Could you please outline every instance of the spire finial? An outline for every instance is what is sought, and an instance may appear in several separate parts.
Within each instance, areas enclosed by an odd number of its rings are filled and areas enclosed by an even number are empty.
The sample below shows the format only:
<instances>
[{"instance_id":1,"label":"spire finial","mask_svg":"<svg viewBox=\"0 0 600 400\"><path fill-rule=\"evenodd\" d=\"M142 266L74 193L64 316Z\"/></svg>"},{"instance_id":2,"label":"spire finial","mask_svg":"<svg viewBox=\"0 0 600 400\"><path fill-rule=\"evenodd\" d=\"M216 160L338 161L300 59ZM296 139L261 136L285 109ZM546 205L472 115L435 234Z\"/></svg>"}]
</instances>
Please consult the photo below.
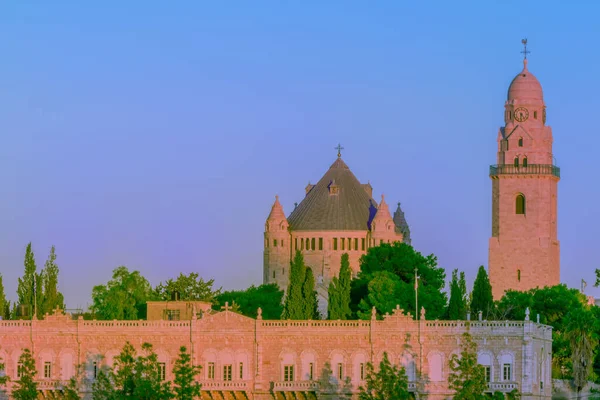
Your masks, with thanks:
<instances>
[{"instance_id":1,"label":"spire finial","mask_svg":"<svg viewBox=\"0 0 600 400\"><path fill-rule=\"evenodd\" d=\"M527 54L528 54L531 52L527 50L527 38L523 38L525 39L522 39L522 43L524 47L524 50L520 53L524 54L524 66L526 69L527 63Z\"/></svg>"},{"instance_id":2,"label":"spire finial","mask_svg":"<svg viewBox=\"0 0 600 400\"><path fill-rule=\"evenodd\" d=\"M280 196L276 195L275 196L276 201L279 201L279 197Z\"/></svg>"},{"instance_id":3,"label":"spire finial","mask_svg":"<svg viewBox=\"0 0 600 400\"><path fill-rule=\"evenodd\" d=\"M341 150L345 149L341 146L342 145L338 143L338 145L335 149L339 150L338 151L337 155L339 159L340 157L341 159Z\"/></svg>"}]
</instances>

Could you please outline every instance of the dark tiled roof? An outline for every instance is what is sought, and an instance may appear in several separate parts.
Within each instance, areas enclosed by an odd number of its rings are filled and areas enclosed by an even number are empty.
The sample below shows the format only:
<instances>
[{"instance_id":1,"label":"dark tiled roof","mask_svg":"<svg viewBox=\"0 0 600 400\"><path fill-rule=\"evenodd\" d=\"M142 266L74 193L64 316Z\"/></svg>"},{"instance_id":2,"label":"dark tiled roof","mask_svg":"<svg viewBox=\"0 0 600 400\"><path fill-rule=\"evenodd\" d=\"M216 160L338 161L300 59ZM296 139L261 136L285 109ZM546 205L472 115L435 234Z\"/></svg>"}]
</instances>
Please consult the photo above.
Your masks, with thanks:
<instances>
[{"instance_id":1,"label":"dark tiled roof","mask_svg":"<svg viewBox=\"0 0 600 400\"><path fill-rule=\"evenodd\" d=\"M313 186L302 201L294 210L287 219L292 230L370 230L370 223L377 210L377 204L368 193L341 158L338 158L317 184ZM331 186L337 186L337 194L331 194Z\"/></svg>"}]
</instances>

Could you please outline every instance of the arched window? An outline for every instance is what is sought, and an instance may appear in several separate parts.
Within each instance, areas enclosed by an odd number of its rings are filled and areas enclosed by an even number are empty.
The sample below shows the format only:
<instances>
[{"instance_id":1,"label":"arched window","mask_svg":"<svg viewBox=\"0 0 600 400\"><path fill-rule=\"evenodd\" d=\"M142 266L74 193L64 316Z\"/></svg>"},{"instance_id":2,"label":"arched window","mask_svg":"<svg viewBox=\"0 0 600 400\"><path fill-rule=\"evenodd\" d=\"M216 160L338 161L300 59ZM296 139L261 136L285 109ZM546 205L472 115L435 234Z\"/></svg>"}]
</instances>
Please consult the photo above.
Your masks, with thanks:
<instances>
[{"instance_id":1,"label":"arched window","mask_svg":"<svg viewBox=\"0 0 600 400\"><path fill-rule=\"evenodd\" d=\"M316 240L317 239L313 238L311 240L311 249L314 250L316 249L315 243L316 245Z\"/></svg>"},{"instance_id":2,"label":"arched window","mask_svg":"<svg viewBox=\"0 0 600 400\"><path fill-rule=\"evenodd\" d=\"M526 206L526 204L524 195L520 194L519 193L516 197L516 214L525 214Z\"/></svg>"},{"instance_id":3,"label":"arched window","mask_svg":"<svg viewBox=\"0 0 600 400\"><path fill-rule=\"evenodd\" d=\"M528 163L527 157L525 157L524 156L523 161L522 163L523 167L527 167Z\"/></svg>"},{"instance_id":4,"label":"arched window","mask_svg":"<svg viewBox=\"0 0 600 400\"><path fill-rule=\"evenodd\" d=\"M306 238L306 249L309 250L311 249L310 244L310 239L308 238Z\"/></svg>"},{"instance_id":5,"label":"arched window","mask_svg":"<svg viewBox=\"0 0 600 400\"><path fill-rule=\"evenodd\" d=\"M518 142L518 146L521 147L523 147L523 138L521 138L523 137L519 138Z\"/></svg>"},{"instance_id":6,"label":"arched window","mask_svg":"<svg viewBox=\"0 0 600 400\"><path fill-rule=\"evenodd\" d=\"M537 111L534 111L534 119L537 119Z\"/></svg>"},{"instance_id":7,"label":"arched window","mask_svg":"<svg viewBox=\"0 0 600 400\"><path fill-rule=\"evenodd\" d=\"M515 157L514 162L514 166L517 167L519 166L519 158L517 157Z\"/></svg>"}]
</instances>

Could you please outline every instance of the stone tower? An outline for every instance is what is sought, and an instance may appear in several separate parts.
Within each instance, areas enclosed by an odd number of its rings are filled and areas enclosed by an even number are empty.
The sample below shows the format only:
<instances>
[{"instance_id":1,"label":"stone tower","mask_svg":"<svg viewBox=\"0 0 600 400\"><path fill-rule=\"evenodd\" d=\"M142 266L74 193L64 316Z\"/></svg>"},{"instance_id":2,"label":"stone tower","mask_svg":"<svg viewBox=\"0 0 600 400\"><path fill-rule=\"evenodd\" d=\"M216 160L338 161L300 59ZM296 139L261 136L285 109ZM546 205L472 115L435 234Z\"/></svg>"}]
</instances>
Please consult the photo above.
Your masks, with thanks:
<instances>
[{"instance_id":1,"label":"stone tower","mask_svg":"<svg viewBox=\"0 0 600 400\"><path fill-rule=\"evenodd\" d=\"M490 176L492 180L492 236L489 242L489 273L494 299L500 299L506 290L522 290L559 284L560 280L559 251L559 242L557 238L557 184L560 178L560 169L554 165L552 148L553 138L551 128L546 125L546 108L541 85L534 75L529 72L525 57L523 70L514 78L509 87L504 116L505 126L500 128L497 139L498 145L497 164L490 167Z\"/></svg>"}]
</instances>

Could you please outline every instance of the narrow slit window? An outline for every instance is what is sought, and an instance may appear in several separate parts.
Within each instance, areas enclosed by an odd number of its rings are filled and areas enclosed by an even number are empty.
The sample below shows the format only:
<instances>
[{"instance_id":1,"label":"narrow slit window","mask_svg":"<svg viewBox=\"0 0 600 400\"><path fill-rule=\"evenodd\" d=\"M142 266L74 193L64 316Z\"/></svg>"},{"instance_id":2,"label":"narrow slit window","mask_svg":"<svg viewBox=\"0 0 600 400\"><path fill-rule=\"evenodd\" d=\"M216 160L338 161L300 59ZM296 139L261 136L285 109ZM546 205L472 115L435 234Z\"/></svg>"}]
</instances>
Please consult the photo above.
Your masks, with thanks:
<instances>
[{"instance_id":1,"label":"narrow slit window","mask_svg":"<svg viewBox=\"0 0 600 400\"><path fill-rule=\"evenodd\" d=\"M521 280L521 270L519 270L521 269L517 270L517 279L519 283Z\"/></svg>"},{"instance_id":2,"label":"narrow slit window","mask_svg":"<svg viewBox=\"0 0 600 400\"><path fill-rule=\"evenodd\" d=\"M338 240L339 239L335 238L333 240L333 250L337 250L338 248Z\"/></svg>"},{"instance_id":3,"label":"narrow slit window","mask_svg":"<svg viewBox=\"0 0 600 400\"><path fill-rule=\"evenodd\" d=\"M354 241L354 249L355 251L358 250L358 238L355 238Z\"/></svg>"},{"instance_id":4,"label":"narrow slit window","mask_svg":"<svg viewBox=\"0 0 600 400\"><path fill-rule=\"evenodd\" d=\"M523 161L522 163L523 167L527 167L528 165L528 160L526 156L525 158L524 156Z\"/></svg>"},{"instance_id":5,"label":"narrow slit window","mask_svg":"<svg viewBox=\"0 0 600 400\"><path fill-rule=\"evenodd\" d=\"M523 138L521 138L523 137L519 138L518 142L518 146L521 147L523 147Z\"/></svg>"},{"instance_id":6,"label":"narrow slit window","mask_svg":"<svg viewBox=\"0 0 600 400\"><path fill-rule=\"evenodd\" d=\"M520 194L518 194L516 198L516 214L525 214L526 208L526 203L524 195Z\"/></svg>"},{"instance_id":7,"label":"narrow slit window","mask_svg":"<svg viewBox=\"0 0 600 400\"><path fill-rule=\"evenodd\" d=\"M311 240L311 248L312 250L316 250L316 246L315 245L316 240L317 239L313 238Z\"/></svg>"},{"instance_id":8,"label":"narrow slit window","mask_svg":"<svg viewBox=\"0 0 600 400\"><path fill-rule=\"evenodd\" d=\"M361 241L361 250L363 250L364 252L365 248L365 242L366 242L365 238L362 238Z\"/></svg>"},{"instance_id":9,"label":"narrow slit window","mask_svg":"<svg viewBox=\"0 0 600 400\"><path fill-rule=\"evenodd\" d=\"M519 158L517 157L515 157L514 162L514 166L517 167L519 166Z\"/></svg>"},{"instance_id":10,"label":"narrow slit window","mask_svg":"<svg viewBox=\"0 0 600 400\"><path fill-rule=\"evenodd\" d=\"M323 238L319 238L319 250L323 250Z\"/></svg>"}]
</instances>

